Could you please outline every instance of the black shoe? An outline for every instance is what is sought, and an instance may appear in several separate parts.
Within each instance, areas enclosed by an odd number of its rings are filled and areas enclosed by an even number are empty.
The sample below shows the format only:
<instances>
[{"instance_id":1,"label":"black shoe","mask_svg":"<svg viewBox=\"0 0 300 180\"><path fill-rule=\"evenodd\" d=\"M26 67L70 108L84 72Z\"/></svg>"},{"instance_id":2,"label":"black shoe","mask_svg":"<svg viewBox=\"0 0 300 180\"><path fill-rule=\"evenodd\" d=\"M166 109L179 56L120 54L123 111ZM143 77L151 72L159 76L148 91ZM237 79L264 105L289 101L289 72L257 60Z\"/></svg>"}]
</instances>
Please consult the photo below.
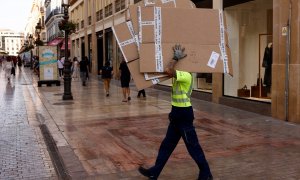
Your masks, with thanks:
<instances>
[{"instance_id":1,"label":"black shoe","mask_svg":"<svg viewBox=\"0 0 300 180\"><path fill-rule=\"evenodd\" d=\"M109 95L109 93L107 93L106 96L107 98Z\"/></svg>"},{"instance_id":2,"label":"black shoe","mask_svg":"<svg viewBox=\"0 0 300 180\"><path fill-rule=\"evenodd\" d=\"M157 180L157 178L155 176L151 175L150 171L148 171L150 170L143 167L141 165L138 169L138 170L143 176L147 177L151 180Z\"/></svg>"},{"instance_id":3,"label":"black shoe","mask_svg":"<svg viewBox=\"0 0 300 180\"><path fill-rule=\"evenodd\" d=\"M213 180L213 176L209 175L211 176L205 177L199 177L198 180Z\"/></svg>"},{"instance_id":4,"label":"black shoe","mask_svg":"<svg viewBox=\"0 0 300 180\"><path fill-rule=\"evenodd\" d=\"M132 100L131 99L131 97L128 97L128 101Z\"/></svg>"}]
</instances>

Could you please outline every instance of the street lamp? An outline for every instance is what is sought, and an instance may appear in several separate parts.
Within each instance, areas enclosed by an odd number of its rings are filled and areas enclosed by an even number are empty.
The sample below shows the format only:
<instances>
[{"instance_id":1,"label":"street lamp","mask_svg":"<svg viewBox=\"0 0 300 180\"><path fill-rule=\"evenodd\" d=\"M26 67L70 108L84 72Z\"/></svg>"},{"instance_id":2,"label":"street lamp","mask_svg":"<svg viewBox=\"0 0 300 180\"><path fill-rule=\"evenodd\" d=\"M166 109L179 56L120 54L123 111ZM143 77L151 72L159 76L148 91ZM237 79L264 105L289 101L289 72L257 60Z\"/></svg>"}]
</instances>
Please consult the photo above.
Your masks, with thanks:
<instances>
[{"instance_id":1,"label":"street lamp","mask_svg":"<svg viewBox=\"0 0 300 180\"><path fill-rule=\"evenodd\" d=\"M29 36L29 40L30 54L30 68L33 69L32 58L32 43L33 37L31 33Z\"/></svg>"},{"instance_id":2,"label":"street lamp","mask_svg":"<svg viewBox=\"0 0 300 180\"><path fill-rule=\"evenodd\" d=\"M35 28L36 29L36 33L38 37L37 39L39 42L40 38L40 35L42 27L41 26L40 22L38 22Z\"/></svg>"},{"instance_id":3,"label":"street lamp","mask_svg":"<svg viewBox=\"0 0 300 180\"><path fill-rule=\"evenodd\" d=\"M68 35L70 32L70 30L66 28L64 31L65 37L65 53L64 70L64 93L62 99L65 100L73 100L73 98L71 90L71 63L68 57ZM64 21L63 23L68 23L69 16L68 13L69 4L68 0L63 0L61 5L63 9L64 17L63 15Z\"/></svg>"},{"instance_id":4,"label":"street lamp","mask_svg":"<svg viewBox=\"0 0 300 180\"><path fill-rule=\"evenodd\" d=\"M35 43L37 47L37 53L39 59L39 52L40 38L41 29L42 29L40 22L38 22L35 28L37 30L35 32L37 36L37 39Z\"/></svg>"}]
</instances>

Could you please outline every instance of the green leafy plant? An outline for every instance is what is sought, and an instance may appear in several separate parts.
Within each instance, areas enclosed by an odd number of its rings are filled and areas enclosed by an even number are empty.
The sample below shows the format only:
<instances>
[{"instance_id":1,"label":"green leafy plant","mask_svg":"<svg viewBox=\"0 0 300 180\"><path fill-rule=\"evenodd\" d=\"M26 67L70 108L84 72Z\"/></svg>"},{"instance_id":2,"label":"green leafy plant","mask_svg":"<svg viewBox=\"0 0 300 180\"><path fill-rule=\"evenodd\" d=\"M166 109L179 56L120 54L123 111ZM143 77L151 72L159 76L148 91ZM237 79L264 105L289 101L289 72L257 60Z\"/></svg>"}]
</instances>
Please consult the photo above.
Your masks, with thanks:
<instances>
[{"instance_id":1,"label":"green leafy plant","mask_svg":"<svg viewBox=\"0 0 300 180\"><path fill-rule=\"evenodd\" d=\"M65 20L61 20L58 25L59 29L62 30L66 31L73 32L76 30L76 24L74 22Z\"/></svg>"}]
</instances>

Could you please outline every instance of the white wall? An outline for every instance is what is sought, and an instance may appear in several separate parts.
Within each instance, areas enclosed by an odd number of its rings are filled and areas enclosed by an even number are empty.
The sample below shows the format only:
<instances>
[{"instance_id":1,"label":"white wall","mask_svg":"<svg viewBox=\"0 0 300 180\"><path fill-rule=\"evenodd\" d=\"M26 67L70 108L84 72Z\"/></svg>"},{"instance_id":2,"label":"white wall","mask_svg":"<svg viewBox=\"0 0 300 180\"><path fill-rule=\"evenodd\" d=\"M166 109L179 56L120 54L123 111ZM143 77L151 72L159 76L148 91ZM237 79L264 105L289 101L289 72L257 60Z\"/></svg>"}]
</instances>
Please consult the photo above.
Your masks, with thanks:
<instances>
[{"instance_id":1,"label":"white wall","mask_svg":"<svg viewBox=\"0 0 300 180\"><path fill-rule=\"evenodd\" d=\"M225 76L224 87L225 87L224 92L225 95L233 96L237 96L237 89L241 88L245 85L250 89L255 83L256 85L259 69L261 67L261 77L263 77L263 69L259 63L259 34L267 33L267 10L272 8L273 0L257 0L246 3L225 9L225 14L227 19L229 38L229 44L231 48L232 54L233 69L234 73L233 78ZM267 44L264 42L261 43L262 49L263 52Z\"/></svg>"}]
</instances>

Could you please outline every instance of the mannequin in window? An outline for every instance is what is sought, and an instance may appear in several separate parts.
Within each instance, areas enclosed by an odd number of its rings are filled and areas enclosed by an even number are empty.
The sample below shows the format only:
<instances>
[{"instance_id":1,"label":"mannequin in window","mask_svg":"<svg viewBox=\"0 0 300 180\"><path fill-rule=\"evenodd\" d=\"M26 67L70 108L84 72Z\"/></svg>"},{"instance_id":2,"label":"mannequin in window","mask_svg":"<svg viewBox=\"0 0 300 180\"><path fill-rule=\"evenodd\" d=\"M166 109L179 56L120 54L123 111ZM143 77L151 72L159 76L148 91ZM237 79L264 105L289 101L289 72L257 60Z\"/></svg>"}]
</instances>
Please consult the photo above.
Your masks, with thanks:
<instances>
[{"instance_id":1,"label":"mannequin in window","mask_svg":"<svg viewBox=\"0 0 300 180\"><path fill-rule=\"evenodd\" d=\"M267 47L265 49L262 65L265 69L263 84L266 86L267 92L268 93L269 93L271 88L272 72L272 43L269 43Z\"/></svg>"}]
</instances>

